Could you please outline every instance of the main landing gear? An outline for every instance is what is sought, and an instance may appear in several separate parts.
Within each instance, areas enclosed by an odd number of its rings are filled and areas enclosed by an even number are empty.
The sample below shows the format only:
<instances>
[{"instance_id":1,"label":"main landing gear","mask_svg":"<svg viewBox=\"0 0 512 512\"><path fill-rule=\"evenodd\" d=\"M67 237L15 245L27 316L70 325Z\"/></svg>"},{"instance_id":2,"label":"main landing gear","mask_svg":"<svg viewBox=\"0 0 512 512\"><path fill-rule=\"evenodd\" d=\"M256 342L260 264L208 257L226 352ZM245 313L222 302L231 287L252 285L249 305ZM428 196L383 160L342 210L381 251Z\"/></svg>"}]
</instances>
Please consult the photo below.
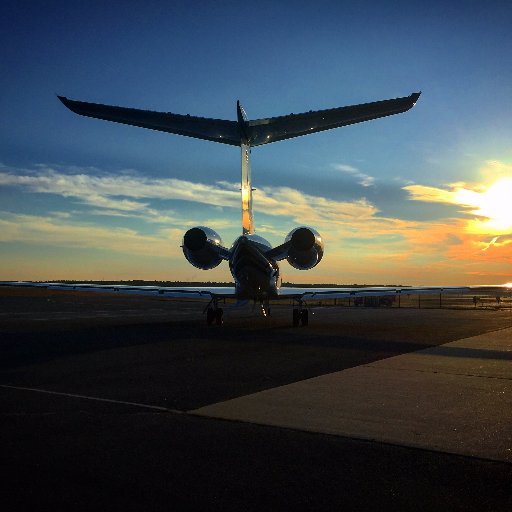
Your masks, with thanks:
<instances>
[{"instance_id":1,"label":"main landing gear","mask_svg":"<svg viewBox=\"0 0 512 512\"><path fill-rule=\"evenodd\" d=\"M308 309L304 308L302 301L298 301L298 308L294 307L293 312L293 327L298 327L300 323L303 326L308 326L309 322L309 313Z\"/></svg>"},{"instance_id":2,"label":"main landing gear","mask_svg":"<svg viewBox=\"0 0 512 512\"><path fill-rule=\"evenodd\" d=\"M211 325L215 324L220 326L223 325L223 308L218 307L218 303L217 299L212 299L205 310L206 314L207 325Z\"/></svg>"},{"instance_id":3,"label":"main landing gear","mask_svg":"<svg viewBox=\"0 0 512 512\"><path fill-rule=\"evenodd\" d=\"M209 307L206 312L207 316L207 324L210 325L214 324L218 325L222 325L223 323L223 309L221 308L216 308Z\"/></svg>"},{"instance_id":4,"label":"main landing gear","mask_svg":"<svg viewBox=\"0 0 512 512\"><path fill-rule=\"evenodd\" d=\"M265 317L270 317L270 308L269 301L268 299L264 301L260 301L260 306L262 315Z\"/></svg>"}]
</instances>

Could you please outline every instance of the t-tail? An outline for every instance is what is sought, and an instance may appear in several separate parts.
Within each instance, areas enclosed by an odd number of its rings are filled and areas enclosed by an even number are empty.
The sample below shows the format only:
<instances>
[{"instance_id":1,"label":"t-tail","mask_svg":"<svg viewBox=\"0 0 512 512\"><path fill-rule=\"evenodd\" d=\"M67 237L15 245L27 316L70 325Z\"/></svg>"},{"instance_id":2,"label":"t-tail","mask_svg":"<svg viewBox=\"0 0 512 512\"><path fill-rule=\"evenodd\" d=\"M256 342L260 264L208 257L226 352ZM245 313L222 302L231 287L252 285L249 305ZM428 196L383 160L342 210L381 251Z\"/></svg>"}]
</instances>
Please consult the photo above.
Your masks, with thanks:
<instances>
[{"instance_id":1,"label":"t-tail","mask_svg":"<svg viewBox=\"0 0 512 512\"><path fill-rule=\"evenodd\" d=\"M413 107L420 96L420 91L404 97L348 106L254 120L249 120L238 100L236 121L198 117L187 115L151 111L71 100L62 96L58 97L69 109L78 114L90 117L217 142L241 147L242 174L241 179L242 225L244 235L254 233L254 226L252 208L252 189L250 169L250 158L251 148L262 145L367 121L404 112Z\"/></svg>"}]
</instances>

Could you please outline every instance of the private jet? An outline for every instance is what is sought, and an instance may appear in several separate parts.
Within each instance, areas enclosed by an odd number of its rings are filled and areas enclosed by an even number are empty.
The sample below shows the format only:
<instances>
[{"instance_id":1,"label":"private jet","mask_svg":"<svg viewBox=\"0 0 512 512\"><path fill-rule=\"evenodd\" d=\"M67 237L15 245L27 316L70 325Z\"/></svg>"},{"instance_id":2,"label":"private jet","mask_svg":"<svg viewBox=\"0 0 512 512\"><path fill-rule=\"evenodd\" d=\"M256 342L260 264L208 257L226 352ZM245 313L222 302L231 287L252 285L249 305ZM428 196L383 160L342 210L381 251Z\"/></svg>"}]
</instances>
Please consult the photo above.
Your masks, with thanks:
<instances>
[{"instance_id":1,"label":"private jet","mask_svg":"<svg viewBox=\"0 0 512 512\"><path fill-rule=\"evenodd\" d=\"M324 252L324 242L319 232L308 226L295 227L285 238L283 243L273 248L269 242L255 233L253 210L253 190L250 164L251 148L259 146L406 112L416 104L421 93L417 92L404 97L323 110L253 120L249 120L239 101L236 106L237 120L214 119L164 112L159 112L72 100L62 96L57 97L70 110L79 115L241 147L241 215L242 233L228 249L215 229L204 226L193 227L184 234L181 246L185 257L191 265L205 271L217 267L223 260L227 261L235 287L199 289L192 288L146 287L51 283L1 283L22 286L44 286L51 289L68 289L123 293L153 294L167 297L200 298L208 301L205 311L207 324L223 324L223 311L220 302L229 297L240 302L249 301L259 304L264 315L270 314L270 300L289 299L293 304L293 326L309 325L308 301L353 297L378 296L396 296L402 293L455 293L468 291L470 287L452 287L412 288L408 287L324 288L313 289L279 288L280 272L278 262L285 260L293 267L300 270L309 270L321 262Z\"/></svg>"}]
</instances>

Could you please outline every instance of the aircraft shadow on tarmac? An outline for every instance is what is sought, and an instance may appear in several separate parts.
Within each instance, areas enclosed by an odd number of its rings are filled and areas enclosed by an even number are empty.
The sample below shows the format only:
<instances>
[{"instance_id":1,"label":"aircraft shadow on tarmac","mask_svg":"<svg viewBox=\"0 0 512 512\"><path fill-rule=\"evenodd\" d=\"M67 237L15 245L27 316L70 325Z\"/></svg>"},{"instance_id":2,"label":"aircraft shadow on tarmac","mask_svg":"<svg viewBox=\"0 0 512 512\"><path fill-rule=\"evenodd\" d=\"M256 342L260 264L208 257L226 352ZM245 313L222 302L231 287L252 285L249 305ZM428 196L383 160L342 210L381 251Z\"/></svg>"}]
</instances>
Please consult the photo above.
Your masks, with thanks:
<instances>
[{"instance_id":1,"label":"aircraft shadow on tarmac","mask_svg":"<svg viewBox=\"0 0 512 512\"><path fill-rule=\"evenodd\" d=\"M216 343L228 342L230 346L236 345L241 348L251 344L283 346L306 347L338 348L366 354L370 361L426 348L431 344L404 341L382 340L375 340L343 335L342 332L333 335L315 334L310 330L307 336L297 336L296 331L276 330L254 331L241 328L226 327L219 329L193 325L189 322L176 322L171 325L167 323L160 323L82 328L70 331L52 330L39 332L19 333L4 333L0 345L2 356L0 367L6 367L39 362L57 358L124 347L162 343L173 343L190 340L191 345L198 340L210 342L214 348Z\"/></svg>"},{"instance_id":2,"label":"aircraft shadow on tarmac","mask_svg":"<svg viewBox=\"0 0 512 512\"><path fill-rule=\"evenodd\" d=\"M323 332L319 334L310 329L306 335L295 330L281 328L268 330L254 330L245 328L225 327L221 329L214 329L184 321L182 322L142 324L83 328L67 331L55 330L21 333L3 333L0 348L2 354L0 369L35 363L69 356L119 348L160 343L173 343L189 340L200 340L204 343L228 342L232 351L234 345L242 347L250 344L264 346L275 345L276 347L293 346L300 352L308 348L337 349L351 352L356 364L362 364L393 356L437 346L436 355L447 357L455 357L506 360L512 360L512 353L486 349L445 346L438 345L454 340L440 337L437 343L425 341L417 342L408 341L406 334L398 339L388 339L384 337L375 339L344 334L341 326L337 332L329 333ZM346 368L347 362L344 358L337 361L326 361L329 371ZM325 360L333 355L332 351L322 351Z\"/></svg>"}]
</instances>

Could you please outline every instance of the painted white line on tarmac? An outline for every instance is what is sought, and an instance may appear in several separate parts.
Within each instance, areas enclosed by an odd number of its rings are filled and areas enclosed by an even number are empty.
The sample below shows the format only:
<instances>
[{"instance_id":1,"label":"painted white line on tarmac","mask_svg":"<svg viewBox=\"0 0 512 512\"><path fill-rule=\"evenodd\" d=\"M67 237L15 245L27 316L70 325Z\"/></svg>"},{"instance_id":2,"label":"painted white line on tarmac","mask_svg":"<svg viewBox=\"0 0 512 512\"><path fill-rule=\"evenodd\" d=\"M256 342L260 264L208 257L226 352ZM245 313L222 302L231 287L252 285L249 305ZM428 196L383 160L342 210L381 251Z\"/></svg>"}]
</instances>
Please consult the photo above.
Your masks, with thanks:
<instances>
[{"instance_id":1,"label":"painted white line on tarmac","mask_svg":"<svg viewBox=\"0 0 512 512\"><path fill-rule=\"evenodd\" d=\"M0 388L34 392L52 395L63 396L71 398L76 398L89 400L131 406L149 409L178 414L184 414L184 411L158 406L133 402L110 399L69 393L60 392L35 388L22 387L9 385L0 385Z\"/></svg>"}]
</instances>

